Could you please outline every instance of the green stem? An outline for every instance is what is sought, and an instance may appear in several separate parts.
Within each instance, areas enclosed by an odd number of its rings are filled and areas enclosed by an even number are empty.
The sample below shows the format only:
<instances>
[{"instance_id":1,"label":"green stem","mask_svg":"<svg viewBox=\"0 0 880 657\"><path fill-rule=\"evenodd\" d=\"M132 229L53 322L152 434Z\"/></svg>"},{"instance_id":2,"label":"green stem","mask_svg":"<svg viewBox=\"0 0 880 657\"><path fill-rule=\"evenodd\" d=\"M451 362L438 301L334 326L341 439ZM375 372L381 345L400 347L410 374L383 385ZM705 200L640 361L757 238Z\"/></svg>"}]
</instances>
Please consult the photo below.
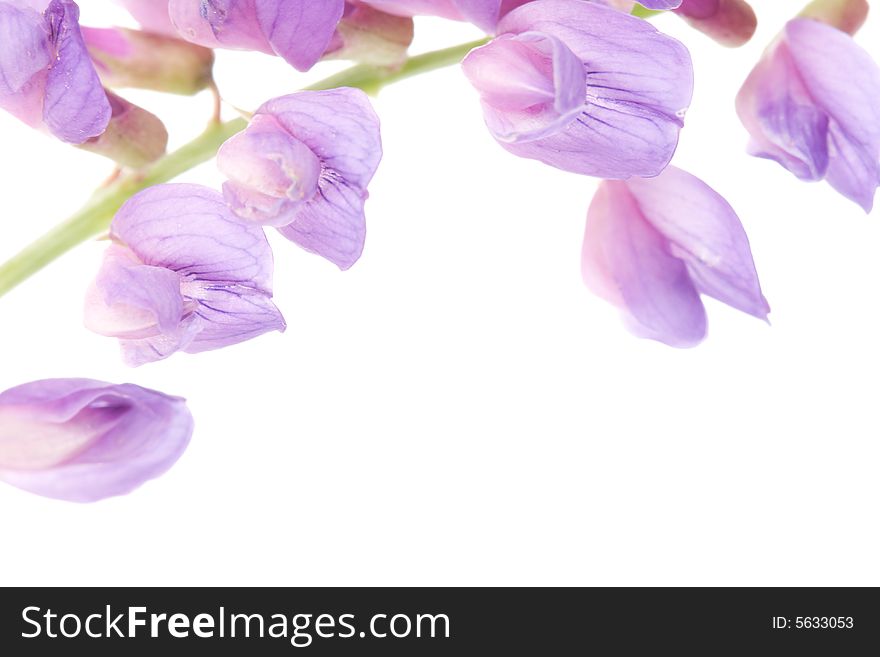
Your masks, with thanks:
<instances>
[{"instance_id":1,"label":"green stem","mask_svg":"<svg viewBox=\"0 0 880 657\"><path fill-rule=\"evenodd\" d=\"M646 19L664 13L664 11L660 10L654 10L648 9L637 3L633 7L631 14L634 16Z\"/></svg>"},{"instance_id":2,"label":"green stem","mask_svg":"<svg viewBox=\"0 0 880 657\"><path fill-rule=\"evenodd\" d=\"M165 156L143 171L126 173L107 185L97 190L79 211L55 227L0 266L0 297L5 294L77 245L108 230L113 217L126 200L138 192L151 186L169 181L200 164L213 158L223 142L248 126L245 119L239 118L224 123L214 122L200 135L179 149ZM368 65L357 65L308 87L309 90L323 90L345 86L359 88L375 95L382 87L413 76L458 63L473 48L486 43L488 39L464 44L411 57L401 67L392 70Z\"/></svg>"}]
</instances>

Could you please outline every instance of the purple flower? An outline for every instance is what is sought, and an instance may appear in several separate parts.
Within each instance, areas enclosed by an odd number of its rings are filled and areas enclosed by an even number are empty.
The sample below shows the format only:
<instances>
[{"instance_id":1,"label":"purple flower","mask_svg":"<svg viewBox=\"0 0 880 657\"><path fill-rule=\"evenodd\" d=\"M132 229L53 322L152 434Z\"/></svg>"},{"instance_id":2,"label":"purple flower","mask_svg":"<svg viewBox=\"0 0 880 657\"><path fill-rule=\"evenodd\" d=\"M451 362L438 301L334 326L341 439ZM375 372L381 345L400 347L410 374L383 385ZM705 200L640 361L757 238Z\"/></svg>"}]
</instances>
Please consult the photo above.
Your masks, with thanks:
<instances>
[{"instance_id":1,"label":"purple flower","mask_svg":"<svg viewBox=\"0 0 880 657\"><path fill-rule=\"evenodd\" d=\"M748 240L738 217L728 203L716 192L694 176L670 166L657 178L602 182L590 208L585 233L582 260L584 280L595 293L621 309L633 333L677 347L693 347L705 337L707 328L706 312L699 295L704 294L755 317L766 319L770 309L761 291Z\"/></svg>"},{"instance_id":2,"label":"purple flower","mask_svg":"<svg viewBox=\"0 0 880 657\"><path fill-rule=\"evenodd\" d=\"M607 178L657 175L668 163L677 147L678 137L693 90L693 69L688 51L679 42L658 32L648 22L603 6L579 0L535 0L511 12L498 23L499 38L469 54L462 64L466 75L480 93L486 122L495 139L511 153L573 172Z\"/></svg>"},{"instance_id":3,"label":"purple flower","mask_svg":"<svg viewBox=\"0 0 880 657\"><path fill-rule=\"evenodd\" d=\"M65 142L79 144L104 133L111 116L111 107L87 52L78 26L79 10L77 5L69 0L31 1L27 3L0 0L0 106L32 127L44 129Z\"/></svg>"},{"instance_id":4,"label":"purple flower","mask_svg":"<svg viewBox=\"0 0 880 657\"><path fill-rule=\"evenodd\" d=\"M364 205L368 196L367 187L378 167L382 154L379 120L362 90L339 88L328 91L306 91L271 100L257 110L248 128L226 142L218 153L218 166L229 179L224 185L224 195L233 212L247 221L276 227L286 237L307 250L321 255L344 269L351 267L362 253L365 235Z\"/></svg>"},{"instance_id":5,"label":"purple flower","mask_svg":"<svg viewBox=\"0 0 880 657\"><path fill-rule=\"evenodd\" d=\"M163 359L179 350L194 354L242 342L273 330L283 331L286 323L271 300L273 262L270 248L261 227L242 222L232 215L219 193L197 185L175 184L154 186L132 197L119 211L111 226L111 241L101 269L86 298L85 326L100 334L119 338L125 361L132 366Z\"/></svg>"},{"instance_id":6,"label":"purple flower","mask_svg":"<svg viewBox=\"0 0 880 657\"><path fill-rule=\"evenodd\" d=\"M172 21L180 34L187 40L208 47L254 50L280 56L297 69L305 71L311 68L325 52L344 10L344 0L212 0L169 0L168 8Z\"/></svg>"},{"instance_id":7,"label":"purple flower","mask_svg":"<svg viewBox=\"0 0 880 657\"><path fill-rule=\"evenodd\" d=\"M870 56L845 33L821 22L809 19L797 19L789 22L751 73L737 96L737 112L751 136L749 153L774 160L803 180L827 180L832 187L870 212L876 189L880 183L880 69Z\"/></svg>"},{"instance_id":8,"label":"purple flower","mask_svg":"<svg viewBox=\"0 0 880 657\"><path fill-rule=\"evenodd\" d=\"M75 502L90 502L113 496L127 494L147 481L163 474L179 459L189 443L193 429L193 420L184 400L130 384L114 385L86 379L54 379L28 383L0 393L0 480L38 495Z\"/></svg>"}]
</instances>

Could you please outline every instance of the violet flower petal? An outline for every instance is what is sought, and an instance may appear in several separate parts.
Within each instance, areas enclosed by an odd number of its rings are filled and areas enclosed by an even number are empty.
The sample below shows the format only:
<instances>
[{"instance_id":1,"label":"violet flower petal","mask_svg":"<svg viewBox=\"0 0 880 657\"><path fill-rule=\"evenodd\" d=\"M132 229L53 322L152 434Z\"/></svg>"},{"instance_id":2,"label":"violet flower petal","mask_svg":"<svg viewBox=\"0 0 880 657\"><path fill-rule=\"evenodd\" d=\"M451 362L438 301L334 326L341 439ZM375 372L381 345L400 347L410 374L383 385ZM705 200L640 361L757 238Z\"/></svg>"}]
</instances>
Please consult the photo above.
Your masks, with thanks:
<instances>
[{"instance_id":1,"label":"violet flower petal","mask_svg":"<svg viewBox=\"0 0 880 657\"><path fill-rule=\"evenodd\" d=\"M364 207L368 194L363 190L330 183L322 187L321 199L308 202L297 213L295 221L278 229L281 234L304 249L325 258L343 270L351 268L360 258L364 248L366 233Z\"/></svg>"},{"instance_id":2,"label":"violet flower petal","mask_svg":"<svg viewBox=\"0 0 880 657\"><path fill-rule=\"evenodd\" d=\"M218 152L217 161L219 169L231 179L223 185L225 198L238 216L264 225L285 226L295 219L294 211L297 205L316 196L322 163L309 147L291 135L269 114L256 113L247 129L227 140Z\"/></svg>"},{"instance_id":3,"label":"violet flower petal","mask_svg":"<svg viewBox=\"0 0 880 657\"><path fill-rule=\"evenodd\" d=\"M42 102L45 85L46 72L53 58L50 44L43 26L44 19L40 13L32 9L0 2L0 106L32 127L38 127L42 121Z\"/></svg>"},{"instance_id":4,"label":"violet flower petal","mask_svg":"<svg viewBox=\"0 0 880 657\"><path fill-rule=\"evenodd\" d=\"M344 13L344 0L323 0L319 3L312 0L255 0L256 15L263 32L272 46L273 50L298 70L305 71L309 69L320 59L327 48Z\"/></svg>"},{"instance_id":5,"label":"violet flower petal","mask_svg":"<svg viewBox=\"0 0 880 657\"><path fill-rule=\"evenodd\" d=\"M670 166L656 178L635 178L625 181L606 181L601 184L589 211L583 249L583 279L593 291L621 309L634 333L678 347L695 346L706 334L705 310L698 295L705 294L765 321L770 309L762 293L748 241L739 219L728 203L710 187L690 174Z\"/></svg>"},{"instance_id":6,"label":"violet flower petal","mask_svg":"<svg viewBox=\"0 0 880 657\"><path fill-rule=\"evenodd\" d=\"M115 243L108 248L100 271L87 296L87 328L102 335L130 339L139 339L175 331L184 313L184 299L180 290L180 277L170 269L142 264L131 250ZM126 312L119 312L120 308L125 308Z\"/></svg>"},{"instance_id":7,"label":"violet flower petal","mask_svg":"<svg viewBox=\"0 0 880 657\"><path fill-rule=\"evenodd\" d=\"M677 8L682 4L682 0L639 0L639 4L646 8L654 10L669 10Z\"/></svg>"},{"instance_id":8,"label":"violet flower petal","mask_svg":"<svg viewBox=\"0 0 880 657\"><path fill-rule=\"evenodd\" d=\"M320 59L331 40L344 10L344 0L323 0L319 3L312 0L204 0L198 3L188 0L169 0L169 10L172 21L179 32L186 39L202 46L252 50L279 55L298 70L308 70Z\"/></svg>"},{"instance_id":9,"label":"violet flower petal","mask_svg":"<svg viewBox=\"0 0 880 657\"><path fill-rule=\"evenodd\" d=\"M648 222L669 242L671 254L683 260L698 291L755 317L766 320L770 309L762 293L749 242L740 220L731 206L724 198L700 179L672 165L654 179L633 178L625 182L627 188Z\"/></svg>"},{"instance_id":10,"label":"violet flower petal","mask_svg":"<svg viewBox=\"0 0 880 657\"><path fill-rule=\"evenodd\" d=\"M45 15L57 53L54 65L48 70L43 111L44 121L51 132L60 139L69 143L80 144L103 133L112 115L111 107L88 53L78 26L79 7L71 0L52 0L47 9Z\"/></svg>"},{"instance_id":11,"label":"violet flower petal","mask_svg":"<svg viewBox=\"0 0 880 657\"><path fill-rule=\"evenodd\" d=\"M639 336L657 340L675 347L692 347L704 339L707 329L705 309L684 262L669 252L666 239L647 220L623 181L602 181L589 211L583 246L583 274L586 284L597 294L621 309L632 331Z\"/></svg>"},{"instance_id":12,"label":"violet flower petal","mask_svg":"<svg viewBox=\"0 0 880 657\"><path fill-rule=\"evenodd\" d=\"M800 178L806 180L820 180L825 176L829 163L828 140L828 115L814 105L785 40L780 39L774 43L748 77L737 97L737 112L751 135L749 154L776 161Z\"/></svg>"},{"instance_id":13,"label":"violet flower petal","mask_svg":"<svg viewBox=\"0 0 880 657\"><path fill-rule=\"evenodd\" d=\"M472 51L462 64L464 72L474 86L480 89L486 123L495 138L502 142L530 141L553 134L571 123L582 112L586 93L586 84L583 62L560 41L554 37L538 33L524 33L519 35L502 35L485 46Z\"/></svg>"},{"instance_id":14,"label":"violet flower petal","mask_svg":"<svg viewBox=\"0 0 880 657\"><path fill-rule=\"evenodd\" d=\"M59 379L32 382L0 393L0 480L38 495L75 502L90 502L113 496L127 494L145 482L164 473L178 460L187 446L192 435L193 421L184 400L130 384L114 385L83 379Z\"/></svg>"}]
</instances>

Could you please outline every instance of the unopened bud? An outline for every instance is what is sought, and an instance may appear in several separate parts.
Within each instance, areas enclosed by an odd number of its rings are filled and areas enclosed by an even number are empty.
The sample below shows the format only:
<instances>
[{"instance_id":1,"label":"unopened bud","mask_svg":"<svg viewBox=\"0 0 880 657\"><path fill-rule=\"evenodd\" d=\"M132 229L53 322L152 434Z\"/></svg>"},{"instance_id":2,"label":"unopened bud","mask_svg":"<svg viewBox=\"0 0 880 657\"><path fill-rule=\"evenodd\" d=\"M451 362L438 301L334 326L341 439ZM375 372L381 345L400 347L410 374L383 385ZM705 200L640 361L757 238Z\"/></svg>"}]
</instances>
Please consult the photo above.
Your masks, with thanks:
<instances>
[{"instance_id":1,"label":"unopened bud","mask_svg":"<svg viewBox=\"0 0 880 657\"><path fill-rule=\"evenodd\" d=\"M151 113L108 91L107 96L112 109L112 116L104 133L78 146L82 149L108 157L123 166L135 169L140 169L160 158L166 151L168 136L167 130L161 120Z\"/></svg>"},{"instance_id":2,"label":"unopened bud","mask_svg":"<svg viewBox=\"0 0 880 657\"><path fill-rule=\"evenodd\" d=\"M393 67L402 64L406 57L414 36L414 26L412 18L390 15L367 6L347 4L343 17L338 25L333 38L324 57L328 59L339 59L352 60L372 65Z\"/></svg>"},{"instance_id":3,"label":"unopened bud","mask_svg":"<svg viewBox=\"0 0 880 657\"><path fill-rule=\"evenodd\" d=\"M730 47L738 47L748 42L755 33L757 26L757 17L749 3L744 0L684 0L678 9L673 10L691 25L723 45Z\"/></svg>"},{"instance_id":4,"label":"unopened bud","mask_svg":"<svg viewBox=\"0 0 880 657\"><path fill-rule=\"evenodd\" d=\"M112 88L133 87L186 95L191 95L205 88L211 82L214 57L212 50L191 43L157 34L122 28L84 28L80 30L103 83Z\"/></svg>"}]
</instances>

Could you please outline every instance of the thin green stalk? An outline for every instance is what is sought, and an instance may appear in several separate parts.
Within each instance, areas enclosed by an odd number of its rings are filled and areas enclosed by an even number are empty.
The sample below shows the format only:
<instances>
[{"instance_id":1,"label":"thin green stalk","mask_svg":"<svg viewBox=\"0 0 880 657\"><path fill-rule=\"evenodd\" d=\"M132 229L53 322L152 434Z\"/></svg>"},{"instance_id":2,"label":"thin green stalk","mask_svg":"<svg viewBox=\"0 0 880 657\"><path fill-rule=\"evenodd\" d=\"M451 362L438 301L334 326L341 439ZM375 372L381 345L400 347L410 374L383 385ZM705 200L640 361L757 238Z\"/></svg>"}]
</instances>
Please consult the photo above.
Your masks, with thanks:
<instances>
[{"instance_id":1,"label":"thin green stalk","mask_svg":"<svg viewBox=\"0 0 880 657\"><path fill-rule=\"evenodd\" d=\"M186 145L162 158L145 170L123 174L113 182L97 190L80 210L39 238L0 266L0 297L76 246L108 230L113 217L124 202L136 193L151 186L169 181L200 164L213 158L223 142L246 127L248 123L243 117L226 122L212 122L204 132ZM320 90L346 86L359 88L374 95L383 87L413 76L458 63L471 49L485 43L487 38L479 41L464 44L411 57L400 68L390 69L364 65L357 65L308 87L309 90Z\"/></svg>"},{"instance_id":2,"label":"thin green stalk","mask_svg":"<svg viewBox=\"0 0 880 657\"><path fill-rule=\"evenodd\" d=\"M654 10L648 9L637 3L633 7L631 14L634 16L646 19L664 13L664 11L660 10Z\"/></svg>"}]
</instances>

